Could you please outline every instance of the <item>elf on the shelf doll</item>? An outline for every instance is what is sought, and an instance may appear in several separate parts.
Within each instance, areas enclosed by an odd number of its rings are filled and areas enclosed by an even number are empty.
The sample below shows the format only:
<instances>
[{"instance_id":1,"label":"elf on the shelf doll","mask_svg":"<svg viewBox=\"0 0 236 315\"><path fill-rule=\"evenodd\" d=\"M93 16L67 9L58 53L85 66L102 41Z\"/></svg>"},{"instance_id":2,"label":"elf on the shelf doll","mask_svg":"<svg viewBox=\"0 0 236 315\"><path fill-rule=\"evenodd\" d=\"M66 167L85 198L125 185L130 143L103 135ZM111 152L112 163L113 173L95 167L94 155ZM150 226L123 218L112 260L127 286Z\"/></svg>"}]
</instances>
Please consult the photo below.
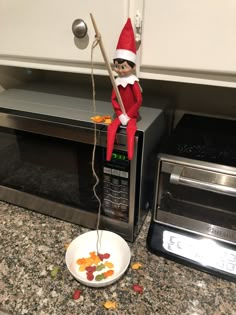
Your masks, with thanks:
<instances>
[{"instance_id":1,"label":"elf on the shelf doll","mask_svg":"<svg viewBox=\"0 0 236 315\"><path fill-rule=\"evenodd\" d=\"M128 19L120 35L116 49L114 60L115 71L118 75L115 81L118 87L120 94L126 113L123 113L117 100L115 91L113 88L111 100L114 110L117 117L113 121L108 127L107 142L107 154L106 158L109 162L111 159L112 153L117 130L120 125L126 126L128 155L128 159L131 160L133 156L135 134L137 129L136 122L139 116L139 112L138 111L142 103L142 96L140 87L138 83L138 79L134 73L136 58L136 47L134 34L130 18Z\"/></svg>"}]
</instances>

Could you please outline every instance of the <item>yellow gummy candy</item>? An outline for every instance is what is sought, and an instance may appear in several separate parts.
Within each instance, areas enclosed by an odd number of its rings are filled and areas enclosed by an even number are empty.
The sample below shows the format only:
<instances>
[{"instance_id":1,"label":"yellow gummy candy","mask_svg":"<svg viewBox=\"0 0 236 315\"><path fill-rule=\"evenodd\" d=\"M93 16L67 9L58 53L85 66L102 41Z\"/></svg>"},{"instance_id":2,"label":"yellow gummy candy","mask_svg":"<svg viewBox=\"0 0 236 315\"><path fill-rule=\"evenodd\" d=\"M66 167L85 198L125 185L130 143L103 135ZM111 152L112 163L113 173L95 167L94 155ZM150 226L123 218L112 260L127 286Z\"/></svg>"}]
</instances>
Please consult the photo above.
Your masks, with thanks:
<instances>
[{"instance_id":1,"label":"yellow gummy candy","mask_svg":"<svg viewBox=\"0 0 236 315\"><path fill-rule=\"evenodd\" d=\"M132 269L135 270L140 268L141 266L142 268L142 264L137 262L138 263L135 263L132 265Z\"/></svg>"},{"instance_id":2,"label":"yellow gummy candy","mask_svg":"<svg viewBox=\"0 0 236 315\"><path fill-rule=\"evenodd\" d=\"M103 305L105 308L110 309L116 309L117 307L117 302L113 302L108 300L109 301L106 301Z\"/></svg>"},{"instance_id":3,"label":"yellow gummy candy","mask_svg":"<svg viewBox=\"0 0 236 315\"><path fill-rule=\"evenodd\" d=\"M82 272L83 270L84 272L87 266L87 264L82 264L84 265L80 265L79 270L80 271Z\"/></svg>"},{"instance_id":4,"label":"yellow gummy candy","mask_svg":"<svg viewBox=\"0 0 236 315\"><path fill-rule=\"evenodd\" d=\"M114 267L113 263L112 263L108 261L104 263L105 266L109 268L114 268Z\"/></svg>"}]
</instances>

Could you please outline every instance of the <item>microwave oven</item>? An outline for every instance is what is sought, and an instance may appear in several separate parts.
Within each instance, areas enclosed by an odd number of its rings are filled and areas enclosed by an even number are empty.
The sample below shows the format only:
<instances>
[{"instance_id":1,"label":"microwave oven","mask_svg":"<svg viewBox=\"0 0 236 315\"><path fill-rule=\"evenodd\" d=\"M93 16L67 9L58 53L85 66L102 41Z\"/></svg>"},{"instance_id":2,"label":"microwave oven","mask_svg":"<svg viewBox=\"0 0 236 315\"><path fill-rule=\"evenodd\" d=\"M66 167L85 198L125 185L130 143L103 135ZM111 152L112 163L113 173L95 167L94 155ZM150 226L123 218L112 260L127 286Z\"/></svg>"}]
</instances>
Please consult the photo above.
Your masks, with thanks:
<instances>
[{"instance_id":1,"label":"microwave oven","mask_svg":"<svg viewBox=\"0 0 236 315\"><path fill-rule=\"evenodd\" d=\"M99 228L113 231L119 234L129 241L133 241L139 230L148 211L152 206L153 169L152 156L154 157L159 143L168 130L167 117L165 109L165 100L155 101L155 108L142 106L140 110L140 119L137 124L134 153L133 159L129 162L127 155L125 127L121 127L118 131L111 161L106 161L106 146L107 126L103 124L96 124L96 128L90 117L94 115L92 99L59 94L38 89L16 88L4 91L0 96L0 200L8 202L41 213L90 228L96 228L98 213L98 202L93 193L94 178L91 165L95 138L96 138L94 166L99 180L96 192L102 203ZM113 109L110 102L98 100L96 104L96 115L114 115Z\"/></svg>"}]
</instances>

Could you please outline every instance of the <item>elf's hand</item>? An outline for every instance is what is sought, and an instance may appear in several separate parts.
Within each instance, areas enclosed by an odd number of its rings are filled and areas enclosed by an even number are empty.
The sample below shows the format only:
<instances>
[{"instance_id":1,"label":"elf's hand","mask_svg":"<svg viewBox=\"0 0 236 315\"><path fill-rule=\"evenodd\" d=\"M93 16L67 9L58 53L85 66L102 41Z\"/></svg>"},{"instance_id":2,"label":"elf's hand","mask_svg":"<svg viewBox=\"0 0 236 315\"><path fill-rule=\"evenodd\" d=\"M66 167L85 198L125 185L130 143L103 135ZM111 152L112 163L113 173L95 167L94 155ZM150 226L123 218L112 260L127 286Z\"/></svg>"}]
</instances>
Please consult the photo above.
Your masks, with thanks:
<instances>
[{"instance_id":1,"label":"elf's hand","mask_svg":"<svg viewBox=\"0 0 236 315\"><path fill-rule=\"evenodd\" d=\"M126 126L128 122L130 119L127 115L128 114L122 114L118 117L122 125Z\"/></svg>"}]
</instances>

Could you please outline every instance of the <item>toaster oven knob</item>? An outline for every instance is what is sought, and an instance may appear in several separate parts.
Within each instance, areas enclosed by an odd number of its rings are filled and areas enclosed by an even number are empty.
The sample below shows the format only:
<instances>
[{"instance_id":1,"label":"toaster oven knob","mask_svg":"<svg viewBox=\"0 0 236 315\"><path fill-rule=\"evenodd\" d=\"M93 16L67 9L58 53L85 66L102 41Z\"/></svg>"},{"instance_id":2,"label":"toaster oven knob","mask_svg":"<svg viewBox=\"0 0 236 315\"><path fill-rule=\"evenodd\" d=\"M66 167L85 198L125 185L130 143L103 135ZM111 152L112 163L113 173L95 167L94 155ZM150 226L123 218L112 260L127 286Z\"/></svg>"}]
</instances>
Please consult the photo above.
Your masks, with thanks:
<instances>
[{"instance_id":1,"label":"toaster oven knob","mask_svg":"<svg viewBox=\"0 0 236 315\"><path fill-rule=\"evenodd\" d=\"M86 23L81 19L77 19L73 22L72 27L72 31L75 37L79 38L83 38L87 35L87 31L88 29Z\"/></svg>"}]
</instances>

